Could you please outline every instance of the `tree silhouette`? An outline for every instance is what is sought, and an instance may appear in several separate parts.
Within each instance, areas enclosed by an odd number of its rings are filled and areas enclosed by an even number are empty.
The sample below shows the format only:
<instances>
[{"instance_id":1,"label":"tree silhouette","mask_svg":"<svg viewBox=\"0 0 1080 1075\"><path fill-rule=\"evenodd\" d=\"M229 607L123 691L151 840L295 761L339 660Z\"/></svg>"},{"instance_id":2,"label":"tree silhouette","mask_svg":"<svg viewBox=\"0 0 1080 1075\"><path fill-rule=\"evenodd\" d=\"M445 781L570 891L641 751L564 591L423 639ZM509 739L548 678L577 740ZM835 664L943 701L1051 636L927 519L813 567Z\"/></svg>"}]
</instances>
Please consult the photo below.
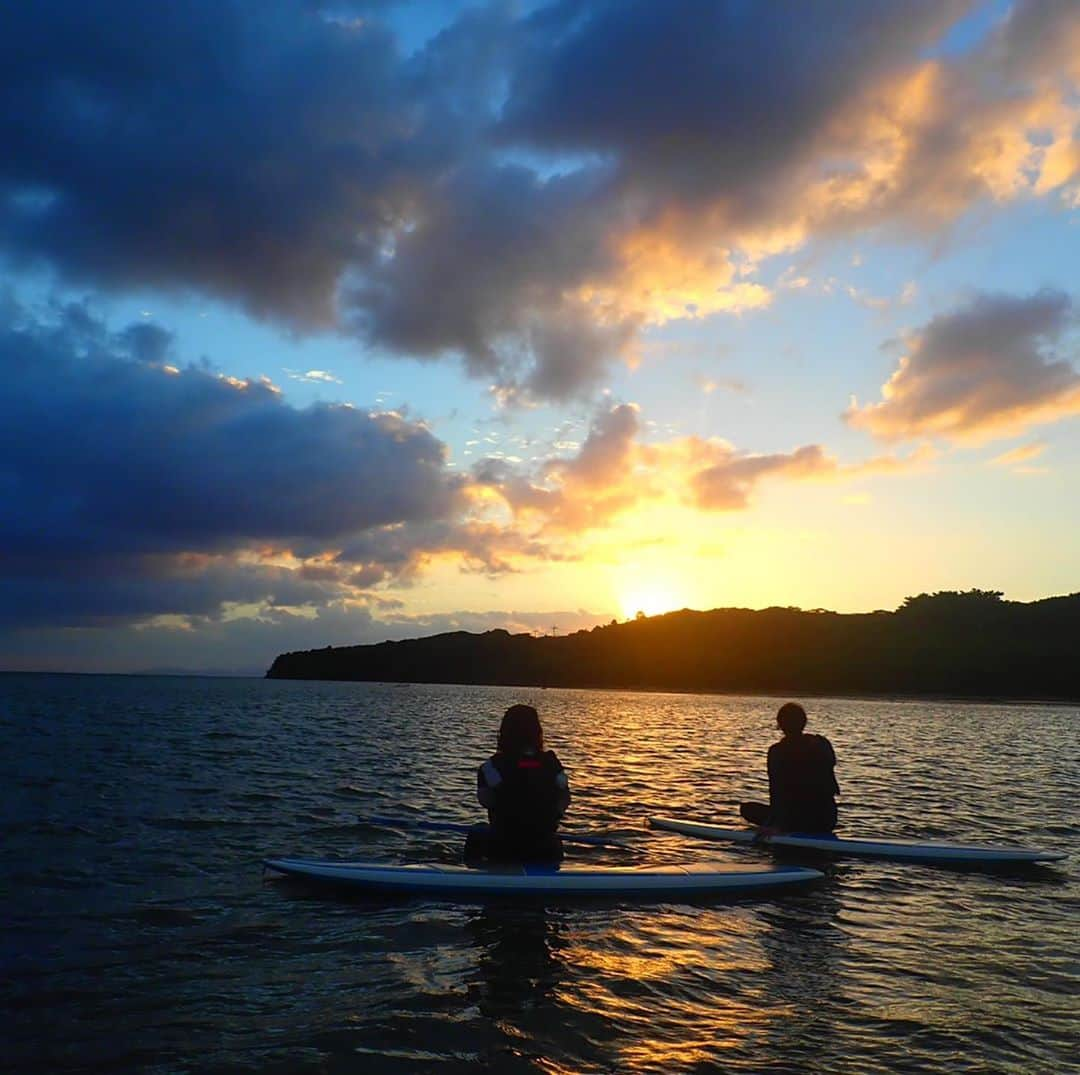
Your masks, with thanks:
<instances>
[{"instance_id":1,"label":"tree silhouette","mask_svg":"<svg viewBox=\"0 0 1080 1075\"><path fill-rule=\"evenodd\" d=\"M639 611L633 620L560 636L511 635L503 629L477 634L457 632L420 639L282 654L266 674L272 678L464 683L805 694L867 694L1080 700L1080 593L1028 603L1005 601L1000 590L941 591L907 598L897 610L845 615L821 609L806 612L796 608L684 610L650 618Z\"/></svg>"}]
</instances>

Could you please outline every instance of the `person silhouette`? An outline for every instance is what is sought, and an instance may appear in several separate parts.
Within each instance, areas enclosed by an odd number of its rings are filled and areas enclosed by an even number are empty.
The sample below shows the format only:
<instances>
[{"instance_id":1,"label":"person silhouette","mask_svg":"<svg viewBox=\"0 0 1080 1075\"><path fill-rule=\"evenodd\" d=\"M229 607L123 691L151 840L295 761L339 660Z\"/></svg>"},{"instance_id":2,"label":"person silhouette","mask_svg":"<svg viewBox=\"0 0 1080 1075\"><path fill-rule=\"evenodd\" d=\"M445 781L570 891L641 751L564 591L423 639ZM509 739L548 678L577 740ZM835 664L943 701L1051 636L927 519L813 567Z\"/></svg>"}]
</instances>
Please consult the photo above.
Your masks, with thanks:
<instances>
[{"instance_id":1,"label":"person silhouette","mask_svg":"<svg viewBox=\"0 0 1080 1075\"><path fill-rule=\"evenodd\" d=\"M808 717L803 707L791 701L780 707L775 721L784 736L769 748L767 759L770 801L768 805L746 801L739 806L744 819L768 832L831 833L837 826L837 810L835 798L841 792L834 773L836 758L832 745L824 736L804 732Z\"/></svg>"},{"instance_id":2,"label":"person silhouette","mask_svg":"<svg viewBox=\"0 0 1080 1075\"><path fill-rule=\"evenodd\" d=\"M489 829L471 833L467 837L464 856L466 862L535 862L558 863L562 857L562 844L557 828L570 802L569 780L554 751L544 749L543 731L536 708L518 703L507 709L500 725L496 752L479 767L477 774L477 799L488 811Z\"/></svg>"}]
</instances>

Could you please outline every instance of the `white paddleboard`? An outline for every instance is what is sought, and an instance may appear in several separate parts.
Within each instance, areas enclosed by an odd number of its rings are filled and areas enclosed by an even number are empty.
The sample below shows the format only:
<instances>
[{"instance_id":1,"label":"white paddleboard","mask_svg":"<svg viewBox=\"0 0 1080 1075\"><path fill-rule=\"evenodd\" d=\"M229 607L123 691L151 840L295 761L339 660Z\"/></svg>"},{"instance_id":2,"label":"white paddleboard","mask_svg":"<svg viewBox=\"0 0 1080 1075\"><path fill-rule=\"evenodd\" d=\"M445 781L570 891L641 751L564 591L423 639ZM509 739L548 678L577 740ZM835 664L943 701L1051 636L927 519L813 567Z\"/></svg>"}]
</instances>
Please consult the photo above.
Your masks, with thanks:
<instances>
[{"instance_id":1,"label":"white paddleboard","mask_svg":"<svg viewBox=\"0 0 1080 1075\"><path fill-rule=\"evenodd\" d=\"M454 865L391 865L355 862L337 862L287 858L265 859L265 865L286 875L364 890L468 897L494 895L586 895L661 898L665 896L770 889L804 883L824 876L817 870L794 866L780 868L714 864L643 867L606 867L583 869L533 865L478 869Z\"/></svg>"},{"instance_id":2,"label":"white paddleboard","mask_svg":"<svg viewBox=\"0 0 1080 1075\"><path fill-rule=\"evenodd\" d=\"M907 840L851 839L828 835L794 834L762 836L754 829L732 829L710 824L666 817L649 817L650 827L708 840L798 849L841 855L916 861L927 863L1027 863L1062 860L1066 857L1064 852L1005 846L963 844Z\"/></svg>"}]
</instances>

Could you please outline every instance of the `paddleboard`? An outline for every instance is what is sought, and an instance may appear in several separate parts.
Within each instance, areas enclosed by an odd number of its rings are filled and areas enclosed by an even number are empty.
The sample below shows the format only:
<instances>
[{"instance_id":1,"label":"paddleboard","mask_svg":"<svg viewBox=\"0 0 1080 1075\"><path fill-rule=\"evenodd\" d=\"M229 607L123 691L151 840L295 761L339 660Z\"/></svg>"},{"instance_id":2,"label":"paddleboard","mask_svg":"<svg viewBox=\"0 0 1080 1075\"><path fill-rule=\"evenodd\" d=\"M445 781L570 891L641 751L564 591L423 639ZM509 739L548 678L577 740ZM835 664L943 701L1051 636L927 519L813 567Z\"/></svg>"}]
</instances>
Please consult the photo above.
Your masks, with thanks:
<instances>
[{"instance_id":1,"label":"paddleboard","mask_svg":"<svg viewBox=\"0 0 1080 1075\"><path fill-rule=\"evenodd\" d=\"M906 840L854 839L838 837L830 834L789 834L762 836L754 829L732 829L710 824L665 817L649 817L649 824L653 828L707 840L806 850L840 855L947 864L980 863L1029 863L1060 860L1066 857L1064 852L1015 847Z\"/></svg>"},{"instance_id":2,"label":"paddleboard","mask_svg":"<svg viewBox=\"0 0 1080 1075\"><path fill-rule=\"evenodd\" d=\"M285 858L265 859L265 866L290 876L363 890L423 895L478 896L532 895L637 897L652 898L775 889L815 880L823 876L819 870L793 866L779 868L714 864L643 867L604 867L585 869L532 865L479 869L453 865L393 865L357 862L340 862Z\"/></svg>"}]
</instances>

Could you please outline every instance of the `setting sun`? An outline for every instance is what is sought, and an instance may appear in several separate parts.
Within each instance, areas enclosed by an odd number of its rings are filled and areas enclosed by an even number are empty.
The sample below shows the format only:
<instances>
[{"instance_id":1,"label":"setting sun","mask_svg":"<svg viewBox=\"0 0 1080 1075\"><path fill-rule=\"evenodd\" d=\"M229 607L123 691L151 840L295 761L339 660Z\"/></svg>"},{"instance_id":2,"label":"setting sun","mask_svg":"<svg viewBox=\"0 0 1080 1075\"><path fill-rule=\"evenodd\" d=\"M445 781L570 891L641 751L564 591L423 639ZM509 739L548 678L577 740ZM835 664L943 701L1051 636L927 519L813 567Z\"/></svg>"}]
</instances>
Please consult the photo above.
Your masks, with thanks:
<instances>
[{"instance_id":1,"label":"setting sun","mask_svg":"<svg viewBox=\"0 0 1080 1075\"><path fill-rule=\"evenodd\" d=\"M636 588L625 592L620 599L623 617L629 619L641 612L648 616L658 615L681 608L685 605L672 590L662 586Z\"/></svg>"}]
</instances>

